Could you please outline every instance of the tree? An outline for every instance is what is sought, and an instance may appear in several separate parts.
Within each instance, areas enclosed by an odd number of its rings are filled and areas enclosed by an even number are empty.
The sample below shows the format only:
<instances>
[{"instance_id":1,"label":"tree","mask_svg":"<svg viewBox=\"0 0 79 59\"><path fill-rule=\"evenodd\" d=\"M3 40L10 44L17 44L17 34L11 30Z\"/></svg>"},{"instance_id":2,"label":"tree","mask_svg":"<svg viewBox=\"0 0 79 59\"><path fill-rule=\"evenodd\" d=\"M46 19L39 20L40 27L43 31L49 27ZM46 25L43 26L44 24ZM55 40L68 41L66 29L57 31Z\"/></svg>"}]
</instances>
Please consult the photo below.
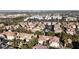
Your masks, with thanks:
<instances>
[{"instance_id":1,"label":"tree","mask_svg":"<svg viewBox=\"0 0 79 59\"><path fill-rule=\"evenodd\" d=\"M60 35L60 45L61 43L63 47L65 43L65 41L68 41L66 40L70 38L70 37L67 33L63 32L58 35L59 37Z\"/></svg>"},{"instance_id":2,"label":"tree","mask_svg":"<svg viewBox=\"0 0 79 59\"><path fill-rule=\"evenodd\" d=\"M54 36L56 34L54 32L50 31L48 33L47 31L47 36Z\"/></svg>"},{"instance_id":3,"label":"tree","mask_svg":"<svg viewBox=\"0 0 79 59\"><path fill-rule=\"evenodd\" d=\"M49 44L49 40L47 40L43 42L43 45L49 47L50 43Z\"/></svg>"},{"instance_id":4,"label":"tree","mask_svg":"<svg viewBox=\"0 0 79 59\"><path fill-rule=\"evenodd\" d=\"M14 39L11 41L13 42L12 46L15 48L19 46L21 40L17 39L18 40Z\"/></svg>"},{"instance_id":5,"label":"tree","mask_svg":"<svg viewBox=\"0 0 79 59\"><path fill-rule=\"evenodd\" d=\"M23 44L26 42L21 41L19 45L19 48L24 49L25 49L29 48L27 44Z\"/></svg>"},{"instance_id":6,"label":"tree","mask_svg":"<svg viewBox=\"0 0 79 59\"><path fill-rule=\"evenodd\" d=\"M75 41L79 41L79 35L77 34L76 36L76 34L72 36L72 40Z\"/></svg>"},{"instance_id":7,"label":"tree","mask_svg":"<svg viewBox=\"0 0 79 59\"><path fill-rule=\"evenodd\" d=\"M0 28L0 32L1 34L4 30L5 29Z\"/></svg>"},{"instance_id":8,"label":"tree","mask_svg":"<svg viewBox=\"0 0 79 59\"><path fill-rule=\"evenodd\" d=\"M73 48L73 45L69 43L65 46L68 48Z\"/></svg>"},{"instance_id":9,"label":"tree","mask_svg":"<svg viewBox=\"0 0 79 59\"><path fill-rule=\"evenodd\" d=\"M34 38L30 40L27 44L29 48L31 48L37 44L38 44L38 40L35 38Z\"/></svg>"},{"instance_id":10,"label":"tree","mask_svg":"<svg viewBox=\"0 0 79 59\"><path fill-rule=\"evenodd\" d=\"M62 35L62 33L55 33L55 36L61 37Z\"/></svg>"},{"instance_id":11,"label":"tree","mask_svg":"<svg viewBox=\"0 0 79 59\"><path fill-rule=\"evenodd\" d=\"M39 35L43 35L44 33L41 31L37 31L33 34Z\"/></svg>"},{"instance_id":12,"label":"tree","mask_svg":"<svg viewBox=\"0 0 79 59\"><path fill-rule=\"evenodd\" d=\"M26 29L22 27L20 27L15 30L18 32L22 32L26 33Z\"/></svg>"},{"instance_id":13,"label":"tree","mask_svg":"<svg viewBox=\"0 0 79 59\"><path fill-rule=\"evenodd\" d=\"M26 33L30 33L29 34L34 32L30 31L32 30L26 30Z\"/></svg>"},{"instance_id":14,"label":"tree","mask_svg":"<svg viewBox=\"0 0 79 59\"><path fill-rule=\"evenodd\" d=\"M61 35L61 39L65 40L70 38L72 36L67 34L68 33L62 32Z\"/></svg>"}]
</instances>

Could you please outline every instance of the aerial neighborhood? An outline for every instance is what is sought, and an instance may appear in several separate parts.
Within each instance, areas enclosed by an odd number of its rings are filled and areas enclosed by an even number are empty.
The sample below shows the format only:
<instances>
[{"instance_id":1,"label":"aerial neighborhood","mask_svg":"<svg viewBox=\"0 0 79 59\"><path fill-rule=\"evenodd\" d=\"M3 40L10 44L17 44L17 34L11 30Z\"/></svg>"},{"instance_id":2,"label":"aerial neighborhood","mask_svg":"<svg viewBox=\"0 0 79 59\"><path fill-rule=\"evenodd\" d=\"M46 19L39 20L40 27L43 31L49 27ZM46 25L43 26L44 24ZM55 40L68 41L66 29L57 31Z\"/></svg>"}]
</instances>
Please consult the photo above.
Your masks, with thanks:
<instances>
[{"instance_id":1,"label":"aerial neighborhood","mask_svg":"<svg viewBox=\"0 0 79 59\"><path fill-rule=\"evenodd\" d=\"M43 11L45 12L41 11L39 12L6 12L2 13L1 11L0 16L0 49L79 49L79 11Z\"/></svg>"}]
</instances>

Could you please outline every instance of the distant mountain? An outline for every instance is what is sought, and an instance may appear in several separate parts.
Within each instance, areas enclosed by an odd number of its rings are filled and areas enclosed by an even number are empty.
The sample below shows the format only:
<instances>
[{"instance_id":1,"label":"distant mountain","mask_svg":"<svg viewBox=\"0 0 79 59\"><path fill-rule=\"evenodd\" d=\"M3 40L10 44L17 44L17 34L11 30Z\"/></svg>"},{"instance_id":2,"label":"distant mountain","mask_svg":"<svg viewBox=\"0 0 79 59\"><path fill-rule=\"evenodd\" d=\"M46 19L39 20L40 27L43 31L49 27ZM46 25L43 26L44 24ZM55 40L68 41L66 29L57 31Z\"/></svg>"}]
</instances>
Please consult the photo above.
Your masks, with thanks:
<instances>
[{"instance_id":1,"label":"distant mountain","mask_svg":"<svg viewBox=\"0 0 79 59\"><path fill-rule=\"evenodd\" d=\"M79 10L0 10L0 13L79 13Z\"/></svg>"}]
</instances>

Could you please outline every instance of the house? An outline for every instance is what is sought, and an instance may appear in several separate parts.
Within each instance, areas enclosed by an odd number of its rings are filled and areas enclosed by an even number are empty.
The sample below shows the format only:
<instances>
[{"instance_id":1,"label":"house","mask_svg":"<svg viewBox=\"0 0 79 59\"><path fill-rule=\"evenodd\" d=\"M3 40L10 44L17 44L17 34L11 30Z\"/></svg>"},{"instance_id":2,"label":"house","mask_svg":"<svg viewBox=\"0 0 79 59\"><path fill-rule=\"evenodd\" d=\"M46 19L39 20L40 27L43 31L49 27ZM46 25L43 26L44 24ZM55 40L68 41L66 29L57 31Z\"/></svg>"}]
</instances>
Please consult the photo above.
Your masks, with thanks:
<instances>
[{"instance_id":1,"label":"house","mask_svg":"<svg viewBox=\"0 0 79 59\"><path fill-rule=\"evenodd\" d=\"M38 42L39 44L43 44L43 43L51 38L51 36L49 36L39 35Z\"/></svg>"},{"instance_id":2,"label":"house","mask_svg":"<svg viewBox=\"0 0 79 59\"><path fill-rule=\"evenodd\" d=\"M8 40L12 40L16 38L17 34L16 32L7 32L9 31L1 33L6 36Z\"/></svg>"},{"instance_id":3,"label":"house","mask_svg":"<svg viewBox=\"0 0 79 59\"><path fill-rule=\"evenodd\" d=\"M52 19L62 19L62 16L58 14L54 14L52 17L54 18Z\"/></svg>"},{"instance_id":4,"label":"house","mask_svg":"<svg viewBox=\"0 0 79 59\"><path fill-rule=\"evenodd\" d=\"M75 17L68 17L67 16L66 21L76 21L78 19Z\"/></svg>"},{"instance_id":5,"label":"house","mask_svg":"<svg viewBox=\"0 0 79 59\"><path fill-rule=\"evenodd\" d=\"M67 29L66 33L72 35L76 34L76 33L75 29Z\"/></svg>"},{"instance_id":6,"label":"house","mask_svg":"<svg viewBox=\"0 0 79 59\"><path fill-rule=\"evenodd\" d=\"M29 17L28 17L24 19L24 21L28 21Z\"/></svg>"},{"instance_id":7,"label":"house","mask_svg":"<svg viewBox=\"0 0 79 59\"><path fill-rule=\"evenodd\" d=\"M7 42L8 45L12 45L14 43L10 41L11 42Z\"/></svg>"},{"instance_id":8,"label":"house","mask_svg":"<svg viewBox=\"0 0 79 59\"><path fill-rule=\"evenodd\" d=\"M44 19L48 20L52 19L51 16L48 15L44 17L46 18Z\"/></svg>"},{"instance_id":9,"label":"house","mask_svg":"<svg viewBox=\"0 0 79 59\"><path fill-rule=\"evenodd\" d=\"M34 32L38 31L42 31L42 28L40 27L35 27L37 28L32 28L31 31Z\"/></svg>"},{"instance_id":10,"label":"house","mask_svg":"<svg viewBox=\"0 0 79 59\"><path fill-rule=\"evenodd\" d=\"M67 34L71 34L72 35L76 34L77 29L77 25L76 22L65 22L64 21L63 26L67 29L65 30Z\"/></svg>"},{"instance_id":11,"label":"house","mask_svg":"<svg viewBox=\"0 0 79 59\"><path fill-rule=\"evenodd\" d=\"M5 29L8 30L12 27L10 26L5 26Z\"/></svg>"},{"instance_id":12,"label":"house","mask_svg":"<svg viewBox=\"0 0 79 59\"><path fill-rule=\"evenodd\" d=\"M61 33L63 31L61 27L60 26L61 24L60 23L56 23L54 26L54 29L55 33Z\"/></svg>"},{"instance_id":13,"label":"house","mask_svg":"<svg viewBox=\"0 0 79 59\"><path fill-rule=\"evenodd\" d=\"M34 46L33 49L48 49L47 46L42 45L38 44Z\"/></svg>"},{"instance_id":14,"label":"house","mask_svg":"<svg viewBox=\"0 0 79 59\"><path fill-rule=\"evenodd\" d=\"M28 18L31 19L39 19L39 20L43 19L43 16L38 15L34 15Z\"/></svg>"},{"instance_id":15,"label":"house","mask_svg":"<svg viewBox=\"0 0 79 59\"><path fill-rule=\"evenodd\" d=\"M21 26L19 25L15 25L14 27L14 31L15 30Z\"/></svg>"},{"instance_id":16,"label":"house","mask_svg":"<svg viewBox=\"0 0 79 59\"><path fill-rule=\"evenodd\" d=\"M2 24L0 24L0 28L4 27L5 26L2 22Z\"/></svg>"},{"instance_id":17,"label":"house","mask_svg":"<svg viewBox=\"0 0 79 59\"><path fill-rule=\"evenodd\" d=\"M33 36L34 38L34 34L30 34L24 33L18 33L17 36L16 40L17 39L24 40L24 38L27 42L31 39L32 39Z\"/></svg>"},{"instance_id":18,"label":"house","mask_svg":"<svg viewBox=\"0 0 79 59\"><path fill-rule=\"evenodd\" d=\"M56 36L52 36L54 37L50 38L49 43L51 48L52 47L59 48L60 47L59 42L60 38Z\"/></svg>"},{"instance_id":19,"label":"house","mask_svg":"<svg viewBox=\"0 0 79 59\"><path fill-rule=\"evenodd\" d=\"M70 43L71 45L72 41L71 39L67 39L68 43Z\"/></svg>"},{"instance_id":20,"label":"house","mask_svg":"<svg viewBox=\"0 0 79 59\"><path fill-rule=\"evenodd\" d=\"M9 26L5 26L4 29L8 31L9 30L14 30L14 25L7 25Z\"/></svg>"}]
</instances>

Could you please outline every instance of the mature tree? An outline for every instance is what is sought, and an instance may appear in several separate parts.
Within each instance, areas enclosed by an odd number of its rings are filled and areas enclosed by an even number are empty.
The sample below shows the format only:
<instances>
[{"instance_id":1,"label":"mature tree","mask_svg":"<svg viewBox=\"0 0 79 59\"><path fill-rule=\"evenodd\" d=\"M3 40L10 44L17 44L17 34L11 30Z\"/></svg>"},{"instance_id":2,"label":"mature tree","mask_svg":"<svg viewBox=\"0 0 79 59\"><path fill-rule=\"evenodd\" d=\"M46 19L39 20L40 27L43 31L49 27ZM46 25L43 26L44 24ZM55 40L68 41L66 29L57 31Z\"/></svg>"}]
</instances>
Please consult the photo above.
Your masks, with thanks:
<instances>
[{"instance_id":1,"label":"mature tree","mask_svg":"<svg viewBox=\"0 0 79 59\"><path fill-rule=\"evenodd\" d=\"M66 45L66 48L68 48L72 49L73 47L73 45L69 43Z\"/></svg>"},{"instance_id":2,"label":"mature tree","mask_svg":"<svg viewBox=\"0 0 79 59\"><path fill-rule=\"evenodd\" d=\"M3 28L0 28L0 33L1 33L5 30Z\"/></svg>"},{"instance_id":3,"label":"mature tree","mask_svg":"<svg viewBox=\"0 0 79 59\"><path fill-rule=\"evenodd\" d=\"M37 31L33 34L39 35L43 35L44 33L41 31Z\"/></svg>"},{"instance_id":4,"label":"mature tree","mask_svg":"<svg viewBox=\"0 0 79 59\"><path fill-rule=\"evenodd\" d=\"M15 48L19 46L21 40L17 39L18 40L14 39L11 41L13 42L12 46Z\"/></svg>"},{"instance_id":5,"label":"mature tree","mask_svg":"<svg viewBox=\"0 0 79 59\"><path fill-rule=\"evenodd\" d=\"M48 34L46 35L50 36L54 36L56 34L54 32L50 31L46 33Z\"/></svg>"},{"instance_id":6,"label":"mature tree","mask_svg":"<svg viewBox=\"0 0 79 59\"><path fill-rule=\"evenodd\" d=\"M36 38L32 38L34 39L31 39L28 43L29 48L31 48L37 44L38 44L38 40Z\"/></svg>"},{"instance_id":7,"label":"mature tree","mask_svg":"<svg viewBox=\"0 0 79 59\"><path fill-rule=\"evenodd\" d=\"M19 48L24 49L25 49L29 48L27 44L26 42L26 45L24 41L20 41Z\"/></svg>"},{"instance_id":8,"label":"mature tree","mask_svg":"<svg viewBox=\"0 0 79 59\"><path fill-rule=\"evenodd\" d=\"M76 34L72 36L72 40L75 41L79 41L79 35L77 34L76 36Z\"/></svg>"},{"instance_id":9,"label":"mature tree","mask_svg":"<svg viewBox=\"0 0 79 59\"><path fill-rule=\"evenodd\" d=\"M25 32L26 34L26 29L22 27L20 27L15 30L18 32Z\"/></svg>"}]
</instances>

